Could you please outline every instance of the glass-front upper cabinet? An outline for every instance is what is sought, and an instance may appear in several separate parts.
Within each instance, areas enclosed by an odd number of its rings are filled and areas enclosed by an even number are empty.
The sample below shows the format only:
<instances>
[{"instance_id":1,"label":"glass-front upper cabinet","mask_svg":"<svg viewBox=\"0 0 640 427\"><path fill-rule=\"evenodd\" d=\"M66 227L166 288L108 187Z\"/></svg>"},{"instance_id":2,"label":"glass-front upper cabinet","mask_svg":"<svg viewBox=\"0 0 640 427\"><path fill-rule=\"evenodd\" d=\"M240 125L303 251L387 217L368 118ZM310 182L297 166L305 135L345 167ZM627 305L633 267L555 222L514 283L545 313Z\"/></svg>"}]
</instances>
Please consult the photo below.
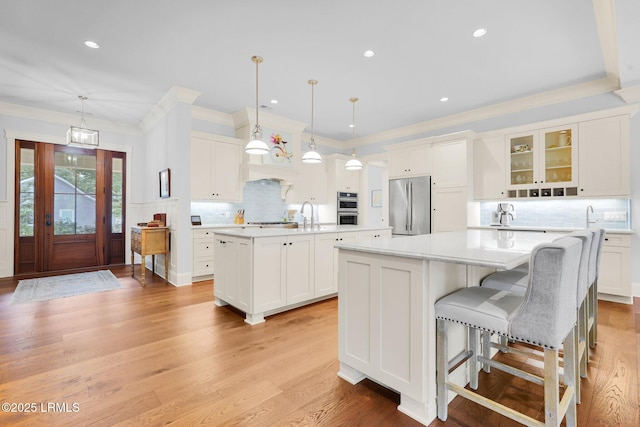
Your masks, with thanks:
<instances>
[{"instance_id":1,"label":"glass-front upper cabinet","mask_svg":"<svg viewBox=\"0 0 640 427\"><path fill-rule=\"evenodd\" d=\"M530 188L537 187L539 180L538 173L536 169L538 161L536 160L538 149L538 132L532 133L515 134L507 136L508 143L507 146L509 150L507 162L508 178L507 180L509 188Z\"/></svg>"},{"instance_id":2,"label":"glass-front upper cabinet","mask_svg":"<svg viewBox=\"0 0 640 427\"><path fill-rule=\"evenodd\" d=\"M507 155L507 180L509 192L509 197L537 197L575 195L577 184L577 155L576 144L572 143L577 140L577 125L566 125L557 127L509 135L507 137L507 146L509 151Z\"/></svg>"},{"instance_id":3,"label":"glass-front upper cabinet","mask_svg":"<svg viewBox=\"0 0 640 427\"><path fill-rule=\"evenodd\" d=\"M544 138L544 164L544 183L554 186L577 186L577 151L573 143L574 139L577 143L577 126L565 126L563 127L547 129L540 131Z\"/></svg>"}]
</instances>

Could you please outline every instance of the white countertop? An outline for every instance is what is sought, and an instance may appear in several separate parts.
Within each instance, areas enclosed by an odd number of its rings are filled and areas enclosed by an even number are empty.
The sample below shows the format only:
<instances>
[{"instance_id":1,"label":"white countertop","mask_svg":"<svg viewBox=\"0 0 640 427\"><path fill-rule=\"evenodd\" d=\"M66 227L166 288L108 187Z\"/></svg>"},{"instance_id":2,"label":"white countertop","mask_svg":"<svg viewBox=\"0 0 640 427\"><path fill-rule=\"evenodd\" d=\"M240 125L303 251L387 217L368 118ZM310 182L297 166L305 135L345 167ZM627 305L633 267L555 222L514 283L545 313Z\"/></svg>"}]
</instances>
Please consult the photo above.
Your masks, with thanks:
<instances>
[{"instance_id":1,"label":"white countertop","mask_svg":"<svg viewBox=\"0 0 640 427\"><path fill-rule=\"evenodd\" d=\"M500 230L523 231L557 232L560 233L568 233L582 229L582 228L554 227L544 227L522 226L486 226L482 225L480 226L469 227L469 229L483 229ZM628 235L635 234L635 231L632 229L611 229L605 228L606 233L619 234L624 234Z\"/></svg>"},{"instance_id":2,"label":"white countertop","mask_svg":"<svg viewBox=\"0 0 640 427\"><path fill-rule=\"evenodd\" d=\"M560 233L518 231L506 230L482 230L478 229L430 234L426 235L396 237L384 239L378 239L362 242L337 244L336 248L370 253L478 266L500 269L511 269L528 261L532 249L539 244L549 242L564 235Z\"/></svg>"},{"instance_id":3,"label":"white countertop","mask_svg":"<svg viewBox=\"0 0 640 427\"><path fill-rule=\"evenodd\" d=\"M336 225L322 225L318 227L304 229L301 225L299 228L260 228L256 227L244 228L224 228L215 230L215 234L231 235L232 236L253 238L282 236L308 234L333 233L340 232L354 232L391 229L391 227L377 226L378 227L370 226Z\"/></svg>"},{"instance_id":4,"label":"white countertop","mask_svg":"<svg viewBox=\"0 0 640 427\"><path fill-rule=\"evenodd\" d=\"M248 228L259 228L261 225L251 224L204 224L202 225L192 225L192 230L203 229L212 229L229 228L233 229L233 228L237 229Z\"/></svg>"}]
</instances>

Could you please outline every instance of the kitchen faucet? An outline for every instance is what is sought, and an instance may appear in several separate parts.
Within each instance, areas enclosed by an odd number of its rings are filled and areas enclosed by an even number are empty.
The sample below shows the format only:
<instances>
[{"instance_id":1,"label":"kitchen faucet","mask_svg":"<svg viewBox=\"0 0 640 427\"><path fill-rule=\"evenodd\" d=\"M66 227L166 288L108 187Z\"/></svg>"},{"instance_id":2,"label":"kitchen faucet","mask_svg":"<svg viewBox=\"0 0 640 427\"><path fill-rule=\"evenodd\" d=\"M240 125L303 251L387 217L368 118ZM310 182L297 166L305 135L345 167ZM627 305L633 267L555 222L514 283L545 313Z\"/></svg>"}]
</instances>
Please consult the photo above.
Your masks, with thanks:
<instances>
[{"instance_id":1,"label":"kitchen faucet","mask_svg":"<svg viewBox=\"0 0 640 427\"><path fill-rule=\"evenodd\" d=\"M588 205L586 209L586 228L589 228L590 224L593 224L597 222L597 220L590 220L589 213L591 212L593 215L594 211L592 205Z\"/></svg>"},{"instance_id":2,"label":"kitchen faucet","mask_svg":"<svg viewBox=\"0 0 640 427\"><path fill-rule=\"evenodd\" d=\"M302 205L300 211L300 212L303 216L303 229L307 229L307 219L305 215L304 217L304 206L308 204L311 208L311 229L313 229L314 225L314 210L313 206L309 201L305 201Z\"/></svg>"}]
</instances>

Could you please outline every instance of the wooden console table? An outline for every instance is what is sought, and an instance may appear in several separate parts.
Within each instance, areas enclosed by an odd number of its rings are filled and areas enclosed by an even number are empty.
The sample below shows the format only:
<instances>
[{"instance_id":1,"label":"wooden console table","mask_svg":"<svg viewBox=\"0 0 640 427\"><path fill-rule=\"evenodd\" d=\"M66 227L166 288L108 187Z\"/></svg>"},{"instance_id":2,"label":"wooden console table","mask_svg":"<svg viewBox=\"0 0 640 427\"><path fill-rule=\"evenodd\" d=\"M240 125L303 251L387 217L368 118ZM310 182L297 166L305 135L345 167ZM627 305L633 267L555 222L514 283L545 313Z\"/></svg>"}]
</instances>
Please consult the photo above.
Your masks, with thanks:
<instances>
[{"instance_id":1,"label":"wooden console table","mask_svg":"<svg viewBox=\"0 0 640 427\"><path fill-rule=\"evenodd\" d=\"M155 273L155 254L165 254L165 280L168 281L169 249L169 227L141 227L135 226L131 228L131 254L132 276L134 278L134 253L138 253L142 256L141 267L141 283L144 288L145 284L145 260L147 255L152 255L152 273Z\"/></svg>"}]
</instances>

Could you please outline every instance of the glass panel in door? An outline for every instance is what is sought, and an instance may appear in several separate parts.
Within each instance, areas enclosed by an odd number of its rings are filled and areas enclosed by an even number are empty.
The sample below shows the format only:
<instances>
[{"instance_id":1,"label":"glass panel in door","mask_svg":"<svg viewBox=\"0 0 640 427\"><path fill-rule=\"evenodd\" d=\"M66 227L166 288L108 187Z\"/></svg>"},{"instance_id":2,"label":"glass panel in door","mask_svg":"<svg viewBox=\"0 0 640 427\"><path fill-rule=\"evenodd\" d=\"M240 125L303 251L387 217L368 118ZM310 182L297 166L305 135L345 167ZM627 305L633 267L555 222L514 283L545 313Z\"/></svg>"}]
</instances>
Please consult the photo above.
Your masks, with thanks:
<instances>
[{"instance_id":1,"label":"glass panel in door","mask_svg":"<svg viewBox=\"0 0 640 427\"><path fill-rule=\"evenodd\" d=\"M534 135L524 135L510 138L509 142L510 156L510 183L512 186L533 184L536 179L534 171L535 163L534 159L535 147Z\"/></svg>"},{"instance_id":2,"label":"glass panel in door","mask_svg":"<svg viewBox=\"0 0 640 427\"><path fill-rule=\"evenodd\" d=\"M34 158L35 150L32 148L20 148L20 154L19 175L20 179L19 192L19 225L18 230L20 237L34 236L35 200L35 171Z\"/></svg>"},{"instance_id":3,"label":"glass panel in door","mask_svg":"<svg viewBox=\"0 0 640 427\"><path fill-rule=\"evenodd\" d=\"M53 212L54 228L54 235L96 234L96 156L61 152L55 152L54 187L54 208Z\"/></svg>"},{"instance_id":4,"label":"glass panel in door","mask_svg":"<svg viewBox=\"0 0 640 427\"><path fill-rule=\"evenodd\" d=\"M124 167L123 169L124 161L122 158L112 158L112 179L111 188L112 196L111 207L112 211L111 215L112 219L112 233L123 233L123 199Z\"/></svg>"},{"instance_id":5,"label":"glass panel in door","mask_svg":"<svg viewBox=\"0 0 640 427\"><path fill-rule=\"evenodd\" d=\"M545 179L545 183L568 183L573 181L572 146L572 128L558 130L545 132L545 157L544 161Z\"/></svg>"}]
</instances>

